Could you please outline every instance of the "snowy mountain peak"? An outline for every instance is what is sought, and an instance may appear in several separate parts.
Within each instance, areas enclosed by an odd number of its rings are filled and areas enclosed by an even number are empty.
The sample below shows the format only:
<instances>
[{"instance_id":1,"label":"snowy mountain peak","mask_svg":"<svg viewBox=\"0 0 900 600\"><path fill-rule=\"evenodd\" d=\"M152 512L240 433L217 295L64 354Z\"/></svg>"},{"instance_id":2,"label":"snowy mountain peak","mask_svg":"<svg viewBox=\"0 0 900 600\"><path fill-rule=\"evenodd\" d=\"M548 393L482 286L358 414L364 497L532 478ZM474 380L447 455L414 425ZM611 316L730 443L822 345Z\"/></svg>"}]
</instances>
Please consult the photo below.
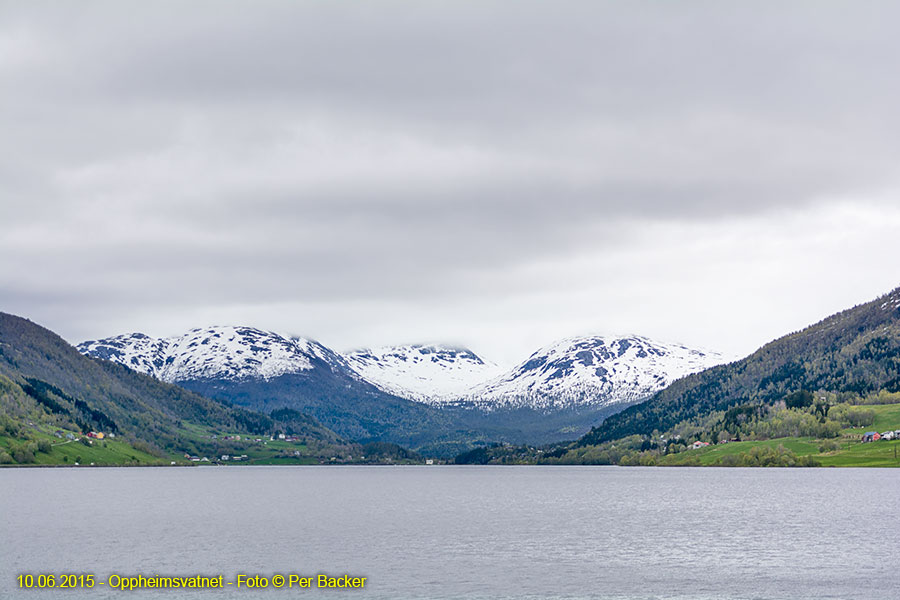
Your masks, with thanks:
<instances>
[{"instance_id":1,"label":"snowy mountain peak","mask_svg":"<svg viewBox=\"0 0 900 600\"><path fill-rule=\"evenodd\" d=\"M598 336L569 338L542 348L509 372L483 384L469 393L464 401L485 407L499 406L545 408L585 405L600 406L635 402L661 389L680 377L726 361L719 353L689 348L684 345L656 342L641 336L625 336Z\"/></svg>"},{"instance_id":2,"label":"snowy mountain peak","mask_svg":"<svg viewBox=\"0 0 900 600\"><path fill-rule=\"evenodd\" d=\"M438 405L456 404L490 410L502 407L548 409L559 409L585 406L600 407L637 402L683 376L726 361L721 355L680 345L656 342L641 336L599 336L568 338L541 349L507 372L468 349L441 345L404 345L357 350L341 356L318 343L251 327L210 327L193 329L182 335L158 339L138 332L80 344L77 348L85 354L113 361L168 382L268 380L287 374L338 373L355 381L365 381L388 393L412 400Z\"/></svg>"},{"instance_id":3,"label":"snowy mountain peak","mask_svg":"<svg viewBox=\"0 0 900 600\"><path fill-rule=\"evenodd\" d=\"M554 379L573 374L578 367L596 367L600 372L596 374L602 377L605 363L616 362L653 361L668 356L677 355L676 362L686 359L702 360L708 353L681 345L665 344L654 342L642 336L631 335L622 337L599 336L567 338L536 351L526 362L519 366L519 373L523 374L537 369L546 374L546 379Z\"/></svg>"},{"instance_id":4,"label":"snowy mountain peak","mask_svg":"<svg viewBox=\"0 0 900 600\"><path fill-rule=\"evenodd\" d=\"M337 358L326 348L317 343L301 338L292 338L250 327L217 326L193 329L180 336L156 339L141 333L125 334L101 340L84 342L77 347L82 353L116 362L169 382L204 379L241 379L250 377L268 379L313 368L311 361L316 358L332 362Z\"/></svg>"},{"instance_id":5,"label":"snowy mountain peak","mask_svg":"<svg viewBox=\"0 0 900 600\"><path fill-rule=\"evenodd\" d=\"M384 391L410 399L432 403L437 403L458 398L477 385L499 374L501 370L497 365L483 359L469 349L438 345L406 345L364 349L347 353L345 357L350 367L362 377Z\"/></svg>"}]
</instances>

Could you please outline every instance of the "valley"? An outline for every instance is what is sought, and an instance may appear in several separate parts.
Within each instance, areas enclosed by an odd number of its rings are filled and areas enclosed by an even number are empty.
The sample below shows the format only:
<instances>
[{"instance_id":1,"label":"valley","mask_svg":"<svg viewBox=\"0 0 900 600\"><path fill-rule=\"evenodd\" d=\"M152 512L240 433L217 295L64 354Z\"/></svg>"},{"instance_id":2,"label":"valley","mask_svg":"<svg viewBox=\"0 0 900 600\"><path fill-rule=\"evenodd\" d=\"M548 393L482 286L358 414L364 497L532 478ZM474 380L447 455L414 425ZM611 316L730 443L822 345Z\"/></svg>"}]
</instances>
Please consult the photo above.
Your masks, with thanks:
<instances>
[{"instance_id":1,"label":"valley","mask_svg":"<svg viewBox=\"0 0 900 600\"><path fill-rule=\"evenodd\" d=\"M507 371L468 349L434 345L393 346L339 353L315 341L247 327L206 327L167 339L135 333L80 343L77 349L46 329L11 314L0 319L0 462L8 464L318 464L423 462L424 457L465 463L768 466L894 466L894 440L861 445L862 428L900 429L896 405L900 391L900 289L769 343L742 360L729 362L720 354L636 336L570 338L535 351L524 361Z\"/></svg>"}]
</instances>

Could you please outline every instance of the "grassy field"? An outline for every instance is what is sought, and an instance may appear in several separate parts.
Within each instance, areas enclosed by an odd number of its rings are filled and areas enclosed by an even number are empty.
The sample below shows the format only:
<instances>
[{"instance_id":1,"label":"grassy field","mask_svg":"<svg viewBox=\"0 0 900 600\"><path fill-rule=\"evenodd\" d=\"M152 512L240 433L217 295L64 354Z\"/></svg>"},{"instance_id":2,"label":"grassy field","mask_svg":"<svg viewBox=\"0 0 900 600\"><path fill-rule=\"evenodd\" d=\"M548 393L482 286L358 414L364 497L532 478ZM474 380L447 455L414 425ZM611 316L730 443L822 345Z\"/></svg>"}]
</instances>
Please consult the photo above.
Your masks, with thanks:
<instances>
[{"instance_id":1,"label":"grassy field","mask_svg":"<svg viewBox=\"0 0 900 600\"><path fill-rule=\"evenodd\" d=\"M660 464L674 465L697 461L702 465L715 465L725 456L742 454L755 447L766 447L775 448L781 446L799 456L811 456L823 466L836 467L900 467L900 440L865 443L860 442L863 432L894 430L900 429L900 403L889 405L868 405L863 408L874 410L876 417L873 425L862 428L851 428L842 430L841 437L832 440L841 445L839 449L821 453L819 449L825 441L812 438L780 438L761 441L748 441L720 444L667 456L661 458Z\"/></svg>"},{"instance_id":2,"label":"grassy field","mask_svg":"<svg viewBox=\"0 0 900 600\"><path fill-rule=\"evenodd\" d=\"M24 464L28 466L108 466L155 465L198 465L179 453L159 457L133 447L121 438L90 439L75 431L63 431L62 438L54 434L55 428L38 424L27 426L27 441L19 440L0 434L0 452L14 454L14 449L29 444L33 449L39 444L43 447L49 446L49 450L33 452L34 459ZM244 454L247 458L240 461L220 461L221 455L209 454L199 456L208 458L208 462L198 463L204 465L218 462L226 464L319 464L320 460L309 455L309 448L304 444L259 438L259 443L256 436L242 436L242 441L223 441L223 452L233 456ZM204 428L189 425L180 431L189 440L209 439L213 432ZM79 438L75 440L65 439L68 432ZM282 456L299 452L301 456Z\"/></svg>"},{"instance_id":3,"label":"grassy field","mask_svg":"<svg viewBox=\"0 0 900 600\"><path fill-rule=\"evenodd\" d=\"M686 461L697 459L701 465L713 465L725 456L742 454L755 447L768 447L775 448L780 445L800 456L818 454L818 442L810 438L781 438L772 440L756 441L734 442L726 444L720 444L697 450L690 450L676 454L668 455L661 460L661 464L679 464Z\"/></svg>"},{"instance_id":4,"label":"grassy field","mask_svg":"<svg viewBox=\"0 0 900 600\"><path fill-rule=\"evenodd\" d=\"M113 466L136 465L169 465L173 459L162 459L136 449L126 442L114 439L104 440L92 440L88 446L80 441L69 441L44 432L36 431L31 434L34 441L47 440L51 443L50 452L35 452L33 465L58 465L69 466L82 465ZM17 442L8 437L0 436L0 449L7 451Z\"/></svg>"},{"instance_id":5,"label":"grassy field","mask_svg":"<svg viewBox=\"0 0 900 600\"><path fill-rule=\"evenodd\" d=\"M30 423L23 426L25 433L19 440L0 434L0 453L8 455L5 459L13 461L9 466L77 466L106 466L175 465L193 466L228 465L300 465L323 464L379 464L383 462L392 464L415 463L411 460L393 460L378 456L365 457L349 454L348 447L339 445L311 447L300 441L271 440L266 436L219 432L187 423L179 431L188 449L157 456L137 449L121 438L91 439L76 431L62 431L61 437L54 434L55 426ZM16 457L23 447L28 447L34 457L20 460ZM189 452L203 461L192 461L184 455ZM80 439L68 440L65 434L70 434ZM222 455L228 455L230 460L222 460Z\"/></svg>"},{"instance_id":6,"label":"grassy field","mask_svg":"<svg viewBox=\"0 0 900 600\"><path fill-rule=\"evenodd\" d=\"M892 404L888 405L865 405L860 408L871 409L875 412L875 420L873 425L867 427L850 429L844 430L844 434L861 436L868 431L875 431L882 432L888 430L895 430L900 429L900 404Z\"/></svg>"},{"instance_id":7,"label":"grassy field","mask_svg":"<svg viewBox=\"0 0 900 600\"><path fill-rule=\"evenodd\" d=\"M880 441L864 444L854 440L841 442L844 446L841 450L817 455L816 459L824 466L863 467L900 467L900 441Z\"/></svg>"}]
</instances>

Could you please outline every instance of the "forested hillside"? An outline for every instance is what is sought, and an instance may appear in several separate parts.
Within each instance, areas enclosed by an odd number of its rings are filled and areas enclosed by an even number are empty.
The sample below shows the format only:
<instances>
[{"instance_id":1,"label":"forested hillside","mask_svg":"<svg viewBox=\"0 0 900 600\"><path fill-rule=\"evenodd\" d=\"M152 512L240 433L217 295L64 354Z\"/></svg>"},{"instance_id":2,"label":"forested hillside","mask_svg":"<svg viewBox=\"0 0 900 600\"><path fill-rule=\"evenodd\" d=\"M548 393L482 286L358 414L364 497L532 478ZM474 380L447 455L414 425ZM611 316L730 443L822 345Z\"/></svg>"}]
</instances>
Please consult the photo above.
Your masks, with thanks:
<instances>
[{"instance_id":1,"label":"forested hillside","mask_svg":"<svg viewBox=\"0 0 900 600\"><path fill-rule=\"evenodd\" d=\"M197 448L203 442L189 432L201 428L211 431L249 433L260 435L289 430L297 436L326 443L341 443L340 438L310 417L296 411L282 411L279 418L225 405L110 362L86 357L54 333L22 318L0 312L0 435L27 438L29 430L45 425L69 431L111 433L147 453L158 456Z\"/></svg>"},{"instance_id":2,"label":"forested hillside","mask_svg":"<svg viewBox=\"0 0 900 600\"><path fill-rule=\"evenodd\" d=\"M646 401L609 418L578 441L578 445L587 446L636 434L647 435L655 431L664 432L680 422L696 418L714 411L749 404L772 405L792 393L804 390L864 395L884 390L890 392L900 391L900 287L882 297L829 317L814 325L771 342L744 359L688 376L675 382Z\"/></svg>"}]
</instances>

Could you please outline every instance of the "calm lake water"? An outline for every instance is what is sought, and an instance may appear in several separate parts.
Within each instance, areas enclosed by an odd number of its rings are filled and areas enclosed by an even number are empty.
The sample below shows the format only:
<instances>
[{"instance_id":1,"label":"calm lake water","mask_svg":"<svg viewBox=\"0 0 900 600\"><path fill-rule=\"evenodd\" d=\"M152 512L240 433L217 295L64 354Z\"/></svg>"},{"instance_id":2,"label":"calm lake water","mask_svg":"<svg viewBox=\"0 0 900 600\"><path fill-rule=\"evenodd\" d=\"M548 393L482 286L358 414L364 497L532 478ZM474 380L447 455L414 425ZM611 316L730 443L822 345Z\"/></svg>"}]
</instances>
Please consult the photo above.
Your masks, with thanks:
<instances>
[{"instance_id":1,"label":"calm lake water","mask_svg":"<svg viewBox=\"0 0 900 600\"><path fill-rule=\"evenodd\" d=\"M157 599L261 598L456 599L544 598L659 599L783 599L895 597L900 586L900 470L554 467L209 467L205 468L59 469L0 469L0 598L122 598ZM86 590L17 590L16 577L23 573L93 573L103 582L110 574L219 575L232 582L236 574L347 574L369 578L362 590L263 589L115 591L104 586Z\"/></svg>"}]
</instances>

